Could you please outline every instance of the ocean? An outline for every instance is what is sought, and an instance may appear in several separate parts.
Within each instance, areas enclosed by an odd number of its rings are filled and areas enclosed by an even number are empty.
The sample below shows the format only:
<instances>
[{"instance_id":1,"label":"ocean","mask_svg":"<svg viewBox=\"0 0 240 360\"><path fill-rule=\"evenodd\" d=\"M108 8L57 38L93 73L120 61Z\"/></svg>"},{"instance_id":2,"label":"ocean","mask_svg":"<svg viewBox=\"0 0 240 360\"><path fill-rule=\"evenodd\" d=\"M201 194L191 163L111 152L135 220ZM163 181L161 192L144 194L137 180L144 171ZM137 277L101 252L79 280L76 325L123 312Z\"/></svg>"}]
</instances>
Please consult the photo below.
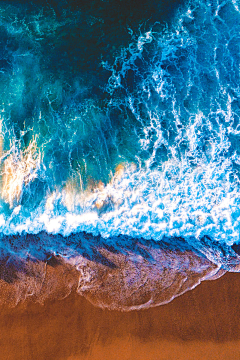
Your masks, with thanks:
<instances>
[{"instance_id":1,"label":"ocean","mask_svg":"<svg viewBox=\"0 0 240 360\"><path fill-rule=\"evenodd\" d=\"M74 289L98 306L114 309L131 310L164 304L196 286L203 280L216 278L228 271L238 272L240 268L239 230L240 226L240 122L240 3L235 0L218 1L198 0L165 2L161 1L138 2L102 0L85 3L69 1L26 1L0 2L0 151L1 159L0 234L0 285L10 290L14 305L30 296L41 302L52 292L51 284L45 287L45 296L41 293L46 276L46 265L54 267L62 266L75 271L74 280L67 277L64 284L68 289L66 295Z\"/></svg>"}]
</instances>

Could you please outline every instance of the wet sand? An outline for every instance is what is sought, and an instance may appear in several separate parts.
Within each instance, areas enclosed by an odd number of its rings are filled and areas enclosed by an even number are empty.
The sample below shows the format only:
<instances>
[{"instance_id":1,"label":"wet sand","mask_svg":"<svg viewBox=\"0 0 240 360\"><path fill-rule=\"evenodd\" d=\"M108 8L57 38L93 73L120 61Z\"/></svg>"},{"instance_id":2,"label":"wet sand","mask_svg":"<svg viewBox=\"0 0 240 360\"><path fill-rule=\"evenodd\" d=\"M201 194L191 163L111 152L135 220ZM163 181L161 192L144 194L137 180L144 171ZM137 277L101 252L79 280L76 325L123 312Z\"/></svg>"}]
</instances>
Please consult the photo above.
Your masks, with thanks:
<instances>
[{"instance_id":1,"label":"wet sand","mask_svg":"<svg viewBox=\"0 0 240 360\"><path fill-rule=\"evenodd\" d=\"M122 360L142 359L151 360L203 359L234 360L240 359L240 275L236 273L228 273L218 280L212 281L205 281L196 288L175 299L169 304L145 310L126 312L103 310L93 306L84 298L74 293L63 300L47 300L43 306L29 301L10 309L5 306L1 306L0 325L0 358L11 360L60 360L64 359L71 360L85 359Z\"/></svg>"}]
</instances>

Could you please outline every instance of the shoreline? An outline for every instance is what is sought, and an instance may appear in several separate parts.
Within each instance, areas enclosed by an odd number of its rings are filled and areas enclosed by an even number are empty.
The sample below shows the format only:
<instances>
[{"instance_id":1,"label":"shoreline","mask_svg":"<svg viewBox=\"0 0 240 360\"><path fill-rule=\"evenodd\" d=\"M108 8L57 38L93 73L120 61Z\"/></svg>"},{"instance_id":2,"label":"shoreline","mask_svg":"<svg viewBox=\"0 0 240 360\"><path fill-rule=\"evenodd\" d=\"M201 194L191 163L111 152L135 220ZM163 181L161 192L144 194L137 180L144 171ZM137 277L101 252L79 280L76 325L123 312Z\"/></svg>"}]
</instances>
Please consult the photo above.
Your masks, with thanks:
<instances>
[{"instance_id":1,"label":"shoreline","mask_svg":"<svg viewBox=\"0 0 240 360\"><path fill-rule=\"evenodd\" d=\"M239 302L240 290L240 276L236 273L228 273L215 281L205 281L194 289L176 298L169 304L145 310L126 312L103 310L92 305L83 297L73 293L63 300L47 300L43 306L30 301L17 305L14 309L1 306L0 337L0 348L2 359L15 360L28 360L32 359L47 360L59 360L106 359L106 353L109 360L146 359L150 360L189 359L240 359L240 306Z\"/></svg>"},{"instance_id":2,"label":"shoreline","mask_svg":"<svg viewBox=\"0 0 240 360\"><path fill-rule=\"evenodd\" d=\"M220 263L216 264L191 246L183 239L166 239L158 243L142 239L135 239L120 237L114 238L107 242L101 238L85 234L78 234L69 238L65 238L58 236L51 236L44 233L37 236L27 236L24 246L32 251L35 256L24 258L11 254L5 255L0 262L0 304L8 304L14 306L31 297L35 302L43 303L48 299L61 299L75 291L86 298L93 304L100 307L115 310L129 311L137 309L153 307L169 303L175 298L196 287L203 281L220 277L228 270L239 271L239 256L230 248L225 251L225 258L218 259ZM51 247L48 242L56 242L55 246L60 249L68 248L67 244L71 244L70 249L73 253L72 256L66 257L50 253ZM24 242L25 238L17 237L13 239L12 244L18 243L18 248ZM5 241L11 243L11 239L6 238Z\"/></svg>"}]
</instances>

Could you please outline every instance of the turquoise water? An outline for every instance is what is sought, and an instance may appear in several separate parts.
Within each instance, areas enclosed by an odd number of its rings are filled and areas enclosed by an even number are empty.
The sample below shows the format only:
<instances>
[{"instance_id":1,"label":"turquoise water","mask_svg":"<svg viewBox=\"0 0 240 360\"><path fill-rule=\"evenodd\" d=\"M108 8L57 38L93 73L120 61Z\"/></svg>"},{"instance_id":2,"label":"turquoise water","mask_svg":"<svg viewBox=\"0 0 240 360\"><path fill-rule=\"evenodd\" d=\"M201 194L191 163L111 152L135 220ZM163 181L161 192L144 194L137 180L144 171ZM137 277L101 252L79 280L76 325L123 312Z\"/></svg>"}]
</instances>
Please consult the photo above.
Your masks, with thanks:
<instances>
[{"instance_id":1,"label":"turquoise water","mask_svg":"<svg viewBox=\"0 0 240 360\"><path fill-rule=\"evenodd\" d=\"M240 87L240 4L237 0L215 1L192 0L184 3L149 2L136 8L120 1L91 2L83 6L65 2L51 3L37 2L27 5L24 1L1 2L0 7L1 180L0 229L2 236L2 249L25 256L30 253L40 258L42 254L52 253L69 256L76 253L76 236L66 238L72 234L91 234L101 241L117 247L117 236L126 246L135 240L160 242L170 238L172 244L179 238L214 263L229 270L228 258L234 256L233 266L239 263L238 256L231 250L239 243L240 205L239 188L240 154L239 145ZM57 236L37 246L26 240L27 234L38 234L42 232ZM14 237L14 247L8 243L14 234L21 237Z\"/></svg>"}]
</instances>

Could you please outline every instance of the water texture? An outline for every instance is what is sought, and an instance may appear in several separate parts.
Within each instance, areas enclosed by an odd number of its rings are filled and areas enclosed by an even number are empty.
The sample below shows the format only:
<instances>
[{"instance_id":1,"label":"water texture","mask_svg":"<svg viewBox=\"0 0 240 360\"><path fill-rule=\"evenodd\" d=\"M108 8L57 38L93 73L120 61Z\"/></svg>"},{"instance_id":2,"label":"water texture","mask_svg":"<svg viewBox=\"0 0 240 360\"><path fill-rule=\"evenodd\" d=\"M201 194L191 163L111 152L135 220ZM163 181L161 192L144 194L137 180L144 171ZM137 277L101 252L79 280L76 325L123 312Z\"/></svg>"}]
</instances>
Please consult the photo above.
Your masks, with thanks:
<instances>
[{"instance_id":1,"label":"water texture","mask_svg":"<svg viewBox=\"0 0 240 360\"><path fill-rule=\"evenodd\" d=\"M68 289L74 288L99 306L126 310L166 303L205 279L217 277L228 271L239 271L239 264L240 182L239 118L240 114L240 5L238 1L204 1L195 0L179 4L173 2L167 7L163 3L154 1L135 10L117 2L103 2L102 6L93 1L90 5L74 6L72 2L55 4L12 2L0 4L0 41L1 187L0 210L1 251L3 262L2 281L16 284L25 289L20 280L29 264L37 263L45 279L47 263L58 255L68 268L77 270L78 281L72 282ZM30 285L23 295L14 295L17 302L35 293ZM6 265L12 261L15 275L6 276ZM36 286L37 270L29 275Z\"/></svg>"}]
</instances>

